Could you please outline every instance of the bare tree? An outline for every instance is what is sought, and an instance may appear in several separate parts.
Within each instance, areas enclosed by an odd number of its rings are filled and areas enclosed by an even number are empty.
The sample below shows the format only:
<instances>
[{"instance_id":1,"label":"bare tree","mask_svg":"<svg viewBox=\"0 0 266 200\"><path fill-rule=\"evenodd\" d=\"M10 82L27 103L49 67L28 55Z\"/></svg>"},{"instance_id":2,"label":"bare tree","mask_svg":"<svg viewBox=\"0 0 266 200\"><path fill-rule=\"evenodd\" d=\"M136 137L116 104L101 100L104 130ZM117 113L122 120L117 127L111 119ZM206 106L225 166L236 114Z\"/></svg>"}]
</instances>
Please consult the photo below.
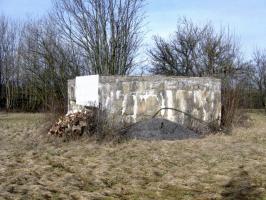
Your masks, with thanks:
<instances>
[{"instance_id":1,"label":"bare tree","mask_svg":"<svg viewBox=\"0 0 266 200\"><path fill-rule=\"evenodd\" d=\"M3 96L2 92L3 88L3 76L4 60L4 38L6 34L7 30L6 31L7 27L7 24L5 19L4 16L1 16L0 19L0 98L1 102L3 102L2 100ZM1 104L0 106L2 106Z\"/></svg>"},{"instance_id":2,"label":"bare tree","mask_svg":"<svg viewBox=\"0 0 266 200\"><path fill-rule=\"evenodd\" d=\"M62 39L59 31L51 19L45 18L39 21L28 21L21 28L4 16L0 18L0 108L5 107L7 110L12 109L20 109L29 111L44 110L49 110L60 109L61 112L66 108L67 94L67 80L85 73L84 69L85 64L81 54L81 49L72 42L67 43Z\"/></svg>"},{"instance_id":3,"label":"bare tree","mask_svg":"<svg viewBox=\"0 0 266 200\"><path fill-rule=\"evenodd\" d=\"M16 25L3 16L1 17L0 18L0 89L0 95L2 96L4 91L4 94L6 110L9 110L11 106L12 102L13 88L15 80L16 70L15 59L16 61L17 38Z\"/></svg>"},{"instance_id":4,"label":"bare tree","mask_svg":"<svg viewBox=\"0 0 266 200\"><path fill-rule=\"evenodd\" d=\"M179 23L176 31L173 37L169 42L157 36L154 39L155 43L154 48L149 51L151 58L152 66L151 72L158 74L190 76L217 76L219 77L227 75L231 75L237 71L239 66L237 63L238 62L239 50L232 36L222 31L217 34L211 24L207 24L203 26L198 26L191 21L184 18Z\"/></svg>"},{"instance_id":5,"label":"bare tree","mask_svg":"<svg viewBox=\"0 0 266 200\"><path fill-rule=\"evenodd\" d=\"M41 105L42 109L49 110L60 109L62 112L65 108L64 106L67 99L67 80L76 76L83 74L83 63L79 56L80 54L79 50L73 45L64 43L61 38L59 32L53 24L53 22L49 19L45 19L37 22L28 22L24 26L20 44L20 59L23 66L24 78L27 82L27 87L26 91L28 94L29 110L34 110Z\"/></svg>"},{"instance_id":6,"label":"bare tree","mask_svg":"<svg viewBox=\"0 0 266 200\"><path fill-rule=\"evenodd\" d=\"M227 34L223 31L217 33L211 24L207 24L203 26L196 25L191 21L184 18L179 22L176 33L174 34L173 38L167 41L159 37L155 37L155 47L149 51L151 57L152 67L151 72L158 74L185 76L208 76L222 78L222 125L227 127L231 126L233 117L239 101L239 88L236 81L238 76L241 75L241 70L244 65L241 61L238 46L233 38L229 33Z\"/></svg>"},{"instance_id":7,"label":"bare tree","mask_svg":"<svg viewBox=\"0 0 266 200\"><path fill-rule=\"evenodd\" d=\"M196 26L190 21L184 18L178 25L177 30L175 33L173 38L169 41L167 41L157 36L153 38L155 42L155 47L149 51L152 61L153 68L150 71L156 74L175 75L186 76L197 76L202 74L202 73L198 65L200 49L200 43L202 36L203 32L200 28Z\"/></svg>"},{"instance_id":8,"label":"bare tree","mask_svg":"<svg viewBox=\"0 0 266 200\"><path fill-rule=\"evenodd\" d=\"M119 74L121 75L129 73L135 65L135 56L141 43L141 38L140 38L142 19L143 15L141 9L143 4L143 0L55 0L54 2L55 8L54 17L65 39L69 41L74 41L78 46L82 48L82 52L87 61L88 71L91 74L97 74L110 75Z\"/></svg>"},{"instance_id":9,"label":"bare tree","mask_svg":"<svg viewBox=\"0 0 266 200\"><path fill-rule=\"evenodd\" d=\"M214 76L222 78L227 77L233 75L241 70L242 64L240 61L240 53L238 45L236 42L234 37L230 34L230 30L222 30L217 34L214 29L211 25L206 25L205 28L200 46L201 46L201 52L200 59L201 57L200 66L201 64L205 75L210 76Z\"/></svg>"},{"instance_id":10,"label":"bare tree","mask_svg":"<svg viewBox=\"0 0 266 200\"><path fill-rule=\"evenodd\" d=\"M261 102L264 108L266 108L266 51L260 50L256 50L254 53L253 59L252 63L254 72L253 75L253 79L260 94L261 100Z\"/></svg>"}]
</instances>

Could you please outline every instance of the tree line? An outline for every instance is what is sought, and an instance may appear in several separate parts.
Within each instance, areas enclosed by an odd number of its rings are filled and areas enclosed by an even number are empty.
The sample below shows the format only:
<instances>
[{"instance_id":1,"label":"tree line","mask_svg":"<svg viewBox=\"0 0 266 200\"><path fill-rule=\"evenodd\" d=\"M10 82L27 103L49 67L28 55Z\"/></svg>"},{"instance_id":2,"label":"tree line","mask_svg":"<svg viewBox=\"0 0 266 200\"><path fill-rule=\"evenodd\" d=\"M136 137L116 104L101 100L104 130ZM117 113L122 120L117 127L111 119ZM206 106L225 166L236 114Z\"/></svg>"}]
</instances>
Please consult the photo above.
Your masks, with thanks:
<instances>
[{"instance_id":1,"label":"tree line","mask_svg":"<svg viewBox=\"0 0 266 200\"><path fill-rule=\"evenodd\" d=\"M90 74L113 75L129 75L137 66L137 54L142 44L144 11L144 0L54 0L52 9L43 19L33 20L28 20L22 23L17 23L4 16L0 16L0 107L7 110L34 111L55 111L62 112L66 110L67 94L67 80L80 75ZM214 26L210 23L199 25L188 19L184 18L177 21L177 29L170 39L164 39L159 36L154 36L153 45L148 51L148 56L150 63L147 71L152 74L157 74L181 76L197 76L201 77L208 76L220 78L223 83L222 93L223 114L224 124L231 123L231 117L237 107L250 108L265 108L266 100L266 50L255 50L252 60L247 60L242 56L240 46L230 29L215 30Z\"/></svg>"},{"instance_id":2,"label":"tree line","mask_svg":"<svg viewBox=\"0 0 266 200\"><path fill-rule=\"evenodd\" d=\"M113 75L124 75L129 74L136 64L135 60L136 54L141 43L142 10L143 0L87 0L83 1L79 0L55 0L53 3L53 10L48 13L47 16L39 20L29 20L22 24L18 24L13 22L5 16L0 17L0 88L1 108L8 110L39 111L65 111L67 99L67 80L75 77L79 75L90 74Z\"/></svg>"}]
</instances>

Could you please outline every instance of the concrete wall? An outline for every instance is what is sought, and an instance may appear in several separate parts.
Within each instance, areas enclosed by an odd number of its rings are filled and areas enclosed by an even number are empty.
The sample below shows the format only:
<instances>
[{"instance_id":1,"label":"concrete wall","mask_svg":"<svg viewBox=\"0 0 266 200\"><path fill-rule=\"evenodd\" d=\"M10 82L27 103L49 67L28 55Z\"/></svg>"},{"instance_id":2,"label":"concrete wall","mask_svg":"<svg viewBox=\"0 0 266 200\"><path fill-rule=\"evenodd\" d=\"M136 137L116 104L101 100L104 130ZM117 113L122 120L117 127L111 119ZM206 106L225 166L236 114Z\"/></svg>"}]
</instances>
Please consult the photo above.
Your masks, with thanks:
<instances>
[{"instance_id":1,"label":"concrete wall","mask_svg":"<svg viewBox=\"0 0 266 200\"><path fill-rule=\"evenodd\" d=\"M100 105L116 120L129 123L136 122L146 118L152 117L156 112L162 108L174 108L189 113L194 116L207 122L220 119L221 113L221 83L220 79L206 78L168 77L162 76L132 77L110 76L100 76L98 90ZM170 110L164 110L159 113L158 117L162 117L172 121L178 122L185 125L190 123L190 118L183 114ZM71 92L75 86L75 80L69 80L69 112L76 111L81 107L75 104L75 94L71 96Z\"/></svg>"}]
</instances>

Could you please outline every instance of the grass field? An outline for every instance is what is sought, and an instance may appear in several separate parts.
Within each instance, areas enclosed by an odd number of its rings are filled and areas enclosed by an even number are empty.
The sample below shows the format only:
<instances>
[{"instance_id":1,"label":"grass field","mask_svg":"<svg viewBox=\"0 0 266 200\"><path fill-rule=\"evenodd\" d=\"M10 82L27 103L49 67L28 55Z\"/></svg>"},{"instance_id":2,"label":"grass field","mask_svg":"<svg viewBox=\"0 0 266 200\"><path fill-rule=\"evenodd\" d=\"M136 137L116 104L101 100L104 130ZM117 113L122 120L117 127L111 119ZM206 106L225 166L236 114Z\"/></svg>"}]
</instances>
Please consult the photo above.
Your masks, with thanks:
<instances>
[{"instance_id":1,"label":"grass field","mask_svg":"<svg viewBox=\"0 0 266 200\"><path fill-rule=\"evenodd\" d=\"M171 141L130 141L119 144L98 144L85 138L81 140L64 143L50 138L44 134L48 125L47 118L44 114L0 114L0 199L111 199L188 199L257 199L266 200L266 115L261 112L254 112L249 114L253 122L250 128L235 128L231 135L218 134L197 140Z\"/></svg>"}]
</instances>

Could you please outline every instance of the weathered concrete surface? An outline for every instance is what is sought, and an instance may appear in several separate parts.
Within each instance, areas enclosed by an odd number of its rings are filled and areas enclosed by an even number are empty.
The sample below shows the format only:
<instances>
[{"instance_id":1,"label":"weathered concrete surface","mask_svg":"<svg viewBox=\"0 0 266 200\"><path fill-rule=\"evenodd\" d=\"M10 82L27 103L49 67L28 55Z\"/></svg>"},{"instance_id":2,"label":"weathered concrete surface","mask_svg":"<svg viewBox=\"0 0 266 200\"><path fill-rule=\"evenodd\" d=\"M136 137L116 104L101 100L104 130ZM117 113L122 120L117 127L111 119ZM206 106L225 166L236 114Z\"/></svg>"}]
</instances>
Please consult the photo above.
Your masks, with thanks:
<instances>
[{"instance_id":1,"label":"weathered concrete surface","mask_svg":"<svg viewBox=\"0 0 266 200\"><path fill-rule=\"evenodd\" d=\"M190 114L195 117L207 122L210 122L216 120L220 120L221 114L221 82L219 79L209 78L200 78L153 76L138 77L126 76L99 76L99 87L98 91L99 97L99 103L102 108L107 110L112 119L119 122L133 123L145 119L151 118L156 112L162 108L174 108ZM191 123L191 119L185 115L171 110L162 110L157 116L184 125ZM69 113L80 109L80 106L75 104L75 95L71 94L71 88L75 88L75 80L71 80L68 82L69 86Z\"/></svg>"},{"instance_id":2,"label":"weathered concrete surface","mask_svg":"<svg viewBox=\"0 0 266 200\"><path fill-rule=\"evenodd\" d=\"M71 80L68 80L68 112L70 113L74 113L79 111L83 108L82 107L81 105L77 105L76 102L76 95L75 91L76 83L75 79Z\"/></svg>"}]
</instances>

